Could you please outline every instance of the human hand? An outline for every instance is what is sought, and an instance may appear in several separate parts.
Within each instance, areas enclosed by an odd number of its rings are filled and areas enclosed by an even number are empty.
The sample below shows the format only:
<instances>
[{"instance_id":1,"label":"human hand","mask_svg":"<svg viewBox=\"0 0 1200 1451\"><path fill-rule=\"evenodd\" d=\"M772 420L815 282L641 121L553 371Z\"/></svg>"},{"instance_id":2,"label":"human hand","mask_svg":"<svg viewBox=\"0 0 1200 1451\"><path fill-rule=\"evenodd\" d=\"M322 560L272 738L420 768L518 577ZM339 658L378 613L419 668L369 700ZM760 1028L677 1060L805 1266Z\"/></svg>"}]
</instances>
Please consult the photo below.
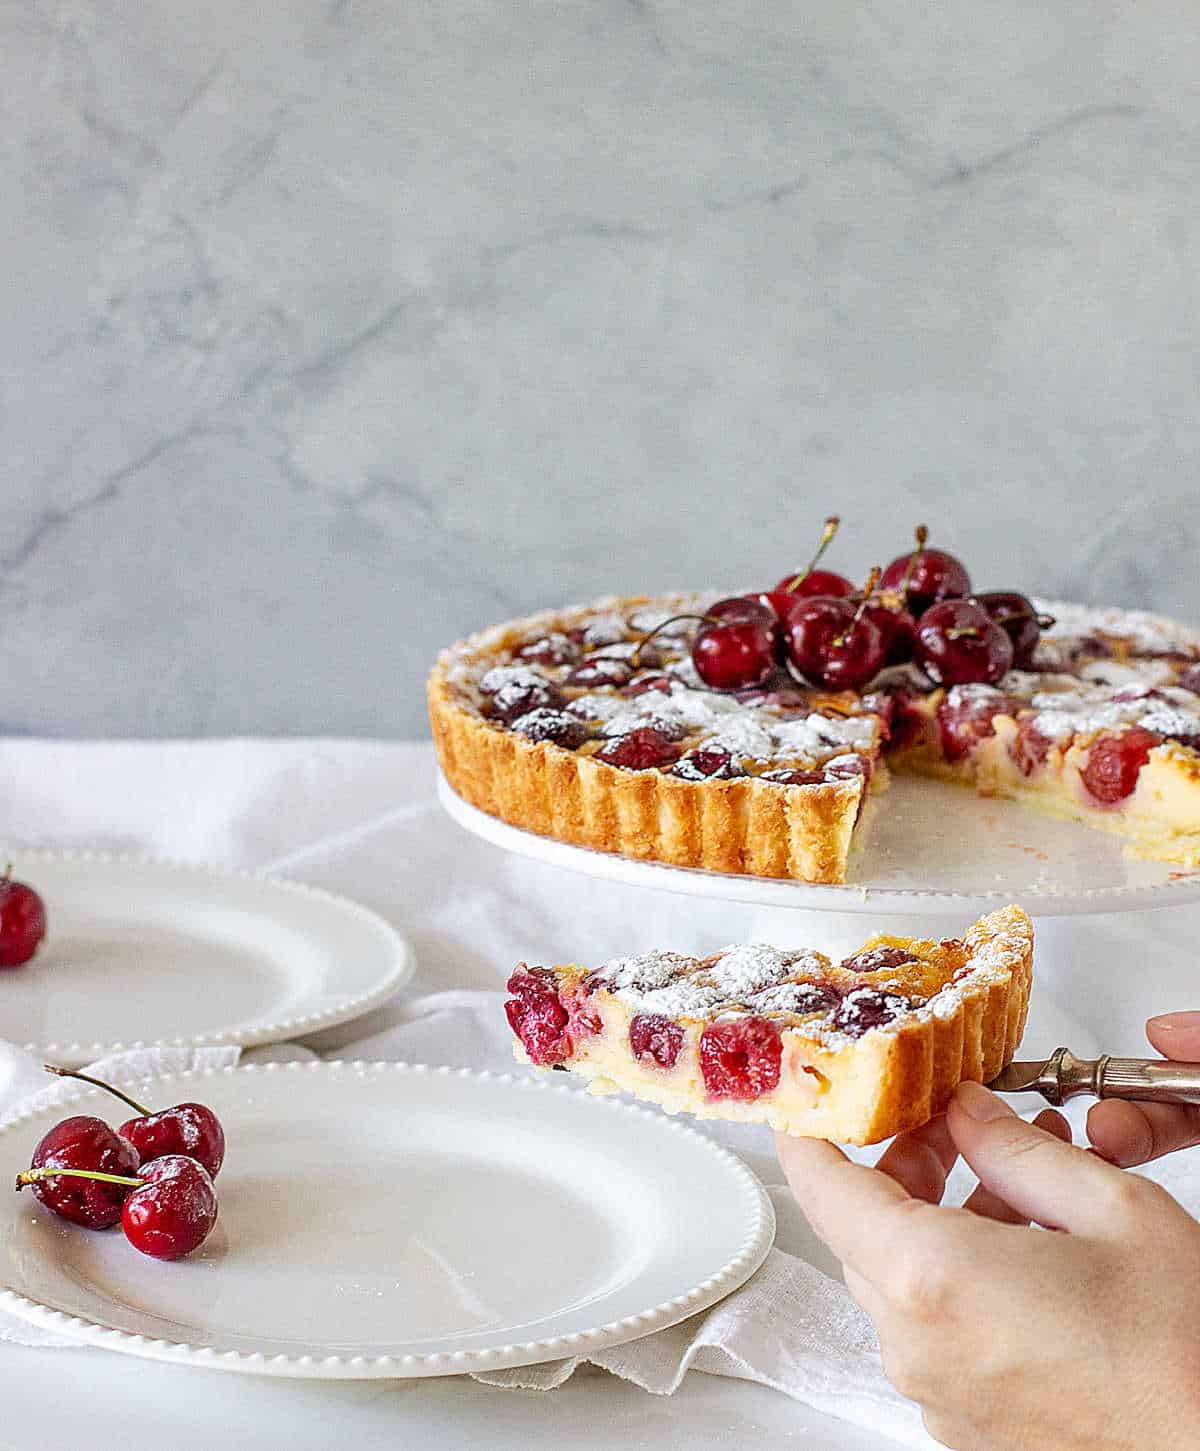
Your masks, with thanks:
<instances>
[{"instance_id":1,"label":"human hand","mask_svg":"<svg viewBox=\"0 0 1200 1451\"><path fill-rule=\"evenodd\" d=\"M1095 1103L1087 1116L1088 1138L1096 1152L1111 1163L1126 1167L1144 1163L1176 1150L1200 1144L1200 1107L1142 1103L1111 1099ZM1153 1047L1166 1058L1178 1061L1200 1061L1200 1012L1192 1011L1167 1014L1149 1019L1146 1026L1147 1036Z\"/></svg>"},{"instance_id":2,"label":"human hand","mask_svg":"<svg viewBox=\"0 0 1200 1451\"><path fill-rule=\"evenodd\" d=\"M899 1390L919 1403L932 1436L958 1451L1135 1451L1180 1451L1200 1445L1200 1226L1161 1188L1070 1144L1066 1122L1050 1110L1028 1125L981 1085L963 1084L945 1117L895 1141L874 1169L852 1163L833 1144L778 1135L777 1149L791 1188L814 1229L843 1263L847 1286L879 1332L885 1370ZM947 1174L960 1152L981 1183L962 1209L939 1205ZM1062 1233L1029 1228L1031 1221Z\"/></svg>"}]
</instances>

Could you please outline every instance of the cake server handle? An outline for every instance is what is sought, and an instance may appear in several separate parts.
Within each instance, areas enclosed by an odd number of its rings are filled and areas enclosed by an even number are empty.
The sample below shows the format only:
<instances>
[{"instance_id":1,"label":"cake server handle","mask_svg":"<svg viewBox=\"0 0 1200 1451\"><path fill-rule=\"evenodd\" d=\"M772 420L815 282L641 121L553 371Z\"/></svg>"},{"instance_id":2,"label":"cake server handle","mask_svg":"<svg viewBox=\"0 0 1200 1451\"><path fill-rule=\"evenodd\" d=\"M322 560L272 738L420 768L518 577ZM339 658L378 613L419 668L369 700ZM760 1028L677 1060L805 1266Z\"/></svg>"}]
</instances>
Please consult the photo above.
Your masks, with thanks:
<instances>
[{"instance_id":1,"label":"cake server handle","mask_svg":"<svg viewBox=\"0 0 1200 1451\"><path fill-rule=\"evenodd\" d=\"M1079 1059L1068 1048L1058 1048L1044 1064L1011 1064L991 1086L1002 1092L1038 1092L1051 1104L1058 1105L1073 1097L1081 1095L1137 1101L1200 1105L1200 1064L1159 1059L1130 1058L1102 1055L1094 1060Z\"/></svg>"}]
</instances>

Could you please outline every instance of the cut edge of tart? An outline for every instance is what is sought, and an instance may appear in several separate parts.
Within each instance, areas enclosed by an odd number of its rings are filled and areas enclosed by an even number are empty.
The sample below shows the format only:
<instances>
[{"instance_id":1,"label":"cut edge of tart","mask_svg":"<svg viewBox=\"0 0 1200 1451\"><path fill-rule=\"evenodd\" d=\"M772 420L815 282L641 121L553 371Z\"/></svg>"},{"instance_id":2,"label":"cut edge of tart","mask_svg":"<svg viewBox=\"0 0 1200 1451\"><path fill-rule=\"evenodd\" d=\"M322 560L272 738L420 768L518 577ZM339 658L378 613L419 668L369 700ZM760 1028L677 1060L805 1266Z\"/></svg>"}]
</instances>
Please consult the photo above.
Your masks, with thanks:
<instances>
[{"instance_id":1,"label":"cut edge of tart","mask_svg":"<svg viewBox=\"0 0 1200 1451\"><path fill-rule=\"evenodd\" d=\"M763 1123L788 1134L858 1144L874 1143L924 1123L944 1110L959 1082L989 1082L1011 1061L1024 1030L1032 978L1033 928L1023 910L1011 905L979 919L961 939L911 939L880 934L839 964L810 949L784 951L759 944L731 947L703 960L660 951L611 961L591 971L580 966L519 967L508 981L507 1017L517 1036L513 1054L519 1061L576 1072L595 1093L625 1091L665 1109L701 1118Z\"/></svg>"},{"instance_id":2,"label":"cut edge of tart","mask_svg":"<svg viewBox=\"0 0 1200 1451\"><path fill-rule=\"evenodd\" d=\"M816 770L781 774L821 776L823 764L846 763L853 769L840 776L836 764L826 779L787 781L770 778L765 767L793 761L765 762L761 773L688 778L658 770L612 765L592 753L605 742L592 739L582 749L503 728L479 711L477 683L488 660L511 661L522 646L540 635L552 640L606 615L636 618L639 609L696 609L715 596L665 595L620 598L516 620L480 632L442 652L428 682L427 695L432 732L441 770L450 786L467 803L514 826L564 842L622 856L720 872L830 883L845 882L849 856L868 830L870 795L887 787L887 773L880 755L884 733L877 717L864 707L848 712L827 695L804 707L801 721L826 720L833 735L850 719L859 745L828 745Z\"/></svg>"}]
</instances>

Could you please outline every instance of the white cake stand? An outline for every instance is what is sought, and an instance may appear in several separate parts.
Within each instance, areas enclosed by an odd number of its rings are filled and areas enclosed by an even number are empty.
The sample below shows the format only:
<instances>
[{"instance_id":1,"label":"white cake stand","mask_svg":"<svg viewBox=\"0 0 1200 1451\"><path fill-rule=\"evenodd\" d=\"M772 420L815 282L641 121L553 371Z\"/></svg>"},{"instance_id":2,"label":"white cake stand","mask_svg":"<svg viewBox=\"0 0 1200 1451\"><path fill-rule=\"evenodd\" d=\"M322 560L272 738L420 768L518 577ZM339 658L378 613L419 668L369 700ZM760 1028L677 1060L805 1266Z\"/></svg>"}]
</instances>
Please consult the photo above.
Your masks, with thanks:
<instances>
[{"instance_id":1,"label":"white cake stand","mask_svg":"<svg viewBox=\"0 0 1200 1451\"><path fill-rule=\"evenodd\" d=\"M851 861L851 882L832 886L688 869L630 859L559 842L511 826L463 802L439 772L438 793L444 808L461 826L501 848L553 865L615 882L770 909L784 908L833 913L967 918L1013 901L1037 917L1120 912L1200 902L1200 872L1125 857L1120 840L1077 823L1044 817L1009 802L980 798L969 792L934 781L895 778L862 849Z\"/></svg>"}]
</instances>

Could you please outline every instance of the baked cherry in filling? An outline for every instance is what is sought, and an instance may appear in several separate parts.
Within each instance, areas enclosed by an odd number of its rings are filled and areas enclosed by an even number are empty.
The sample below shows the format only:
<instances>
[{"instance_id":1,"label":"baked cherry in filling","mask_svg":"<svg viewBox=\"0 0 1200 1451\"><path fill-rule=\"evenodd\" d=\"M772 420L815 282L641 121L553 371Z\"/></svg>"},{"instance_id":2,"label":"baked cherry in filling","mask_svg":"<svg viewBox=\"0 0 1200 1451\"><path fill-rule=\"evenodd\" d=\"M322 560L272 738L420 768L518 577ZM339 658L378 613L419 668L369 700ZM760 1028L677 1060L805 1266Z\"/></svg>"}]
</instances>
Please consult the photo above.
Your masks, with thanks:
<instances>
[{"instance_id":1,"label":"baked cherry in filling","mask_svg":"<svg viewBox=\"0 0 1200 1451\"><path fill-rule=\"evenodd\" d=\"M939 703L936 713L942 753L951 762L964 759L979 741L994 735L994 718L1001 714L1015 715L1024 703L1017 699L986 688L975 690L966 687L953 690Z\"/></svg>"},{"instance_id":2,"label":"baked cherry in filling","mask_svg":"<svg viewBox=\"0 0 1200 1451\"><path fill-rule=\"evenodd\" d=\"M531 1061L542 1066L550 1066L567 1058L570 1052L570 1044L566 1031L570 1017L559 999L555 975L547 969L521 967L512 973L506 984L507 990L514 995L505 1005L505 1013L511 1028L520 1039Z\"/></svg>"},{"instance_id":3,"label":"baked cherry in filling","mask_svg":"<svg viewBox=\"0 0 1200 1451\"><path fill-rule=\"evenodd\" d=\"M631 1019L629 1030L630 1048L635 1058L666 1070L673 1068L678 1058L683 1042L683 1032L679 1024L661 1015L651 1014L638 1014Z\"/></svg>"},{"instance_id":4,"label":"baked cherry in filling","mask_svg":"<svg viewBox=\"0 0 1200 1451\"><path fill-rule=\"evenodd\" d=\"M888 945L882 945L874 948L865 949L841 962L841 967L849 971L863 973L895 968L918 960L913 954L903 949Z\"/></svg>"},{"instance_id":5,"label":"baked cherry in filling","mask_svg":"<svg viewBox=\"0 0 1200 1451\"><path fill-rule=\"evenodd\" d=\"M672 765L682 753L681 745L662 729L648 725L611 740L594 757L610 765L632 770L644 770Z\"/></svg>"},{"instance_id":6,"label":"baked cherry in filling","mask_svg":"<svg viewBox=\"0 0 1200 1451\"><path fill-rule=\"evenodd\" d=\"M512 729L534 741L549 742L573 750L582 745L589 735L586 725L577 717L560 710L543 707L517 717L512 723Z\"/></svg>"},{"instance_id":7,"label":"baked cherry in filling","mask_svg":"<svg viewBox=\"0 0 1200 1451\"><path fill-rule=\"evenodd\" d=\"M517 719L537 710L559 710L566 702L560 689L550 681L542 680L525 682L515 680L503 685L491 698L491 713L510 724Z\"/></svg>"},{"instance_id":8,"label":"baked cherry in filling","mask_svg":"<svg viewBox=\"0 0 1200 1451\"><path fill-rule=\"evenodd\" d=\"M1029 777L1046 762L1054 741L1039 730L1032 718L1025 718L1018 721L1016 733L1009 747L1010 756L1023 775Z\"/></svg>"},{"instance_id":9,"label":"baked cherry in filling","mask_svg":"<svg viewBox=\"0 0 1200 1451\"><path fill-rule=\"evenodd\" d=\"M1150 731L1136 726L1118 735L1101 735L1088 746L1087 760L1082 772L1083 783L1092 797L1102 805L1115 805L1133 793L1141 770L1153 749L1161 743L1161 737Z\"/></svg>"},{"instance_id":10,"label":"baked cherry in filling","mask_svg":"<svg viewBox=\"0 0 1200 1451\"><path fill-rule=\"evenodd\" d=\"M772 1091L779 1083L782 1051L781 1031L774 1022L762 1017L740 1017L712 1023L702 1033L699 1046L701 1073L710 1097L752 1100Z\"/></svg>"},{"instance_id":11,"label":"baked cherry in filling","mask_svg":"<svg viewBox=\"0 0 1200 1451\"><path fill-rule=\"evenodd\" d=\"M860 1037L872 1028L883 1026L900 1016L921 1006L919 1001L903 995L872 987L862 987L845 995L832 1017L832 1023L835 1028L851 1037Z\"/></svg>"}]
</instances>

